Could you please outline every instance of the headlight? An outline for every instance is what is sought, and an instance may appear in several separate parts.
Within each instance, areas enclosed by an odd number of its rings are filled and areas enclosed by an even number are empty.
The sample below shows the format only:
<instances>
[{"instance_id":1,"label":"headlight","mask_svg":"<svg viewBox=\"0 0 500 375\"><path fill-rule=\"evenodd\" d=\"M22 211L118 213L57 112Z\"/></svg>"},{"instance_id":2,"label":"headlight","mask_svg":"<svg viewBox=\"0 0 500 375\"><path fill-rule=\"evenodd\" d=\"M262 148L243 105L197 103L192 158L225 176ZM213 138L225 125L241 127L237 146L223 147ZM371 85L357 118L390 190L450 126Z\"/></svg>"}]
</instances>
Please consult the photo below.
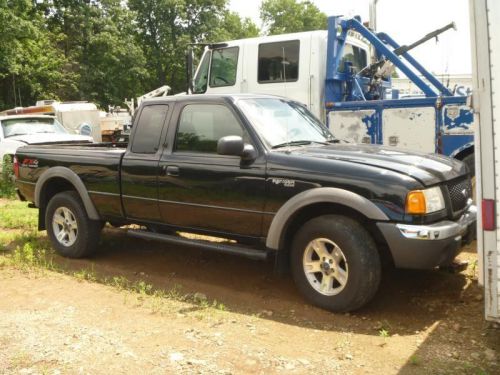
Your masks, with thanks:
<instances>
[{"instance_id":1,"label":"headlight","mask_svg":"<svg viewBox=\"0 0 500 375\"><path fill-rule=\"evenodd\" d=\"M443 196L440 187L434 187L429 189L421 190L410 191L407 196L406 203L406 213L413 214L426 214L434 212L439 211L445 208Z\"/></svg>"}]
</instances>

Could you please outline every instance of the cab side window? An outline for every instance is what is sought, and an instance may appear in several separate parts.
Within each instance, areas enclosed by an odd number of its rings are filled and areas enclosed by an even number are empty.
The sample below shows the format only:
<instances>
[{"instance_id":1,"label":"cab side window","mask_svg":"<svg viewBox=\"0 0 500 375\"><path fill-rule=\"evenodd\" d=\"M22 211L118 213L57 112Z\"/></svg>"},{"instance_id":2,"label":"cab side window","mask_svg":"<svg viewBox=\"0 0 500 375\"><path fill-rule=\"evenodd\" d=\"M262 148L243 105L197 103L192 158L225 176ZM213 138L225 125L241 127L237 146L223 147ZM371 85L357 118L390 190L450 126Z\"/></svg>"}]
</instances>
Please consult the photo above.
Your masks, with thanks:
<instances>
[{"instance_id":1,"label":"cab side window","mask_svg":"<svg viewBox=\"0 0 500 375\"><path fill-rule=\"evenodd\" d=\"M248 137L232 112L225 105L211 104L193 104L185 106L181 114L178 126L175 147L175 151L195 152L204 153L217 153L217 141L224 136L235 135L248 139Z\"/></svg>"},{"instance_id":2,"label":"cab side window","mask_svg":"<svg viewBox=\"0 0 500 375\"><path fill-rule=\"evenodd\" d=\"M168 111L168 105L161 104L163 105L150 105L144 106L140 114L136 127L132 143L131 150L133 153L148 154L155 154L158 150L162 131Z\"/></svg>"},{"instance_id":3,"label":"cab side window","mask_svg":"<svg viewBox=\"0 0 500 375\"><path fill-rule=\"evenodd\" d=\"M264 83L292 82L298 80L299 67L300 41L298 40L294 40L292 41L286 41L260 44L258 54L258 83Z\"/></svg>"}]
</instances>

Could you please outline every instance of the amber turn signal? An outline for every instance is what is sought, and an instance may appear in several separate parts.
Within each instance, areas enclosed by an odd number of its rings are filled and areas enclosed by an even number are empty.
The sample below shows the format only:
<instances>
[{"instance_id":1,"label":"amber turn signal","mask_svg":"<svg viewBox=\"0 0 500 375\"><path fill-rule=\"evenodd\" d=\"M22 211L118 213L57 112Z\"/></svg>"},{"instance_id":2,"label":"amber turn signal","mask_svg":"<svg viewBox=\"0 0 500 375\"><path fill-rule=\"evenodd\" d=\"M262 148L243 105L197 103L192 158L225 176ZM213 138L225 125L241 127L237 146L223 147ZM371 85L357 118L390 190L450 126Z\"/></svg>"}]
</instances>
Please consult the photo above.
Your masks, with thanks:
<instances>
[{"instance_id":1,"label":"amber turn signal","mask_svg":"<svg viewBox=\"0 0 500 375\"><path fill-rule=\"evenodd\" d=\"M406 203L406 213L413 214L426 214L426 199L423 191L417 190L415 191L410 191L407 196Z\"/></svg>"}]
</instances>

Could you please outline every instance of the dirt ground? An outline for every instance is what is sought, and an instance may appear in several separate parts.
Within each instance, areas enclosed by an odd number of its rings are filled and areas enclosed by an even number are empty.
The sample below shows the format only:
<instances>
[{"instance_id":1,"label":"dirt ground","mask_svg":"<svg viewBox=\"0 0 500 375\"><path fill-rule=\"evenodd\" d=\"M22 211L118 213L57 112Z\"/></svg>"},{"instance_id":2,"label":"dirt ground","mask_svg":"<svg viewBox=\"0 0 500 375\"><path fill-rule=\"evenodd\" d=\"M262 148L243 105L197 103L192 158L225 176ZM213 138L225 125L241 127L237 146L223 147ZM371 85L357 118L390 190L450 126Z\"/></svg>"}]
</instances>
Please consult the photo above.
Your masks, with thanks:
<instances>
[{"instance_id":1,"label":"dirt ground","mask_svg":"<svg viewBox=\"0 0 500 375\"><path fill-rule=\"evenodd\" d=\"M21 270L4 262L0 269L0 374L115 374L216 373L225 374L268 373L403 374L500 374L500 329L494 324L484 321L482 291L473 278L474 266L459 274L436 271L394 271L387 273L375 300L360 311L352 314L333 314L308 305L297 293L290 278L274 276L272 265L202 251L186 247L177 247L128 238L122 230L106 228L100 250L91 260L69 260L56 257L55 261L68 270L91 270L90 282L74 276L40 269ZM130 291L116 286L119 277L144 285L144 290ZM474 264L476 257L474 243L460 256ZM166 293L151 296L151 288Z\"/></svg>"}]
</instances>

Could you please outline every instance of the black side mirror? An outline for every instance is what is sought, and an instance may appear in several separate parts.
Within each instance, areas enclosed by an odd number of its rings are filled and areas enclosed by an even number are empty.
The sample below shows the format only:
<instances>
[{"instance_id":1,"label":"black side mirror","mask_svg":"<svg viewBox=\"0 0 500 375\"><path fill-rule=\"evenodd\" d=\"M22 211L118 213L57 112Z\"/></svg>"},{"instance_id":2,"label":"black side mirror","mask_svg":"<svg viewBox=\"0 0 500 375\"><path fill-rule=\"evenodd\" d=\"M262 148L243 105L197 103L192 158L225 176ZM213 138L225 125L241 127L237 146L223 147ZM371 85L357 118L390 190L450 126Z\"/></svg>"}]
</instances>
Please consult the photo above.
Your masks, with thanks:
<instances>
[{"instance_id":1,"label":"black side mirror","mask_svg":"<svg viewBox=\"0 0 500 375\"><path fill-rule=\"evenodd\" d=\"M217 153L221 155L226 155L241 156L244 150L244 143L242 137L238 136L226 136L219 139L217 145Z\"/></svg>"},{"instance_id":2,"label":"black side mirror","mask_svg":"<svg viewBox=\"0 0 500 375\"><path fill-rule=\"evenodd\" d=\"M252 145L244 143L242 137L238 136L226 136L219 139L217 145L217 153L221 155L227 155L240 156L244 160L254 160L257 156L256 150Z\"/></svg>"},{"instance_id":3,"label":"black side mirror","mask_svg":"<svg viewBox=\"0 0 500 375\"><path fill-rule=\"evenodd\" d=\"M255 160L257 157L257 153L253 145L249 144L245 144L244 147L244 149L241 156L242 160L248 161Z\"/></svg>"}]
</instances>

